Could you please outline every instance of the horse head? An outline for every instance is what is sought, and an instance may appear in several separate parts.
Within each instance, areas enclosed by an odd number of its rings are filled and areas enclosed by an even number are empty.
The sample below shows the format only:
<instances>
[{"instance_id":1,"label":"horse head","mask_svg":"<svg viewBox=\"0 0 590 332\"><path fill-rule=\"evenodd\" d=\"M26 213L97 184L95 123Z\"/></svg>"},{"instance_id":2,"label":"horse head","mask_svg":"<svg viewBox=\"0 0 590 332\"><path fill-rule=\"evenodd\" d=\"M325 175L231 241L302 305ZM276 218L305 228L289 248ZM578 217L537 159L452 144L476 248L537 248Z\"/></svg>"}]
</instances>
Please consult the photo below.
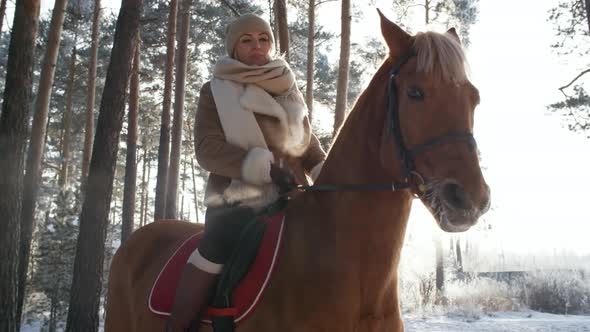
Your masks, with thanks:
<instances>
[{"instance_id":1,"label":"horse head","mask_svg":"<svg viewBox=\"0 0 590 332\"><path fill-rule=\"evenodd\" d=\"M441 229L448 232L459 232L467 230L477 222L478 218L488 210L490 205L490 192L481 172L478 153L473 136L474 111L479 102L479 93L466 75L465 58L460 39L453 28L443 34L434 32L424 32L411 36L380 13L382 34L389 49L389 55L379 71L387 73L387 83L382 83L382 90L387 84L384 101L388 110L380 152L381 165L390 173L390 177L410 182L414 192L431 212Z\"/></svg>"}]
</instances>

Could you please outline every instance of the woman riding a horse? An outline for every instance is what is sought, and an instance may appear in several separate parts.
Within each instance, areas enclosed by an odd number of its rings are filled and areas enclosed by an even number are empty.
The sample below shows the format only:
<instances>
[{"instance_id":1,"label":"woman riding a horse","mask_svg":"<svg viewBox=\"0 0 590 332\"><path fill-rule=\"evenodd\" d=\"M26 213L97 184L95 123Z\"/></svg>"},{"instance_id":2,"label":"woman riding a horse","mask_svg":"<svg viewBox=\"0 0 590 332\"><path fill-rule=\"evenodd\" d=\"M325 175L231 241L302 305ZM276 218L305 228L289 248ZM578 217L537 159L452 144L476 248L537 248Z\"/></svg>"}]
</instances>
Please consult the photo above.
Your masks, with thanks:
<instances>
[{"instance_id":1,"label":"woman riding a horse","mask_svg":"<svg viewBox=\"0 0 590 332\"><path fill-rule=\"evenodd\" d=\"M245 220L252 217L257 209L262 208L278 199L280 190L294 184L308 184L308 177L315 178L325 158L325 153L322 149L317 138L312 134L303 97L296 84L295 75L285 60L274 55L274 40L270 25L263 19L253 14L246 14L239 17L227 26L225 44L228 56L220 57L213 70L213 79L202 86L196 115L195 138L196 157L200 165L210 172L205 195L206 214L204 235L199 247L190 257L183 271L168 325L168 331L173 332L187 330L203 308L208 297L210 289L233 250Z\"/></svg>"},{"instance_id":2,"label":"woman riding a horse","mask_svg":"<svg viewBox=\"0 0 590 332\"><path fill-rule=\"evenodd\" d=\"M411 208L416 196L428 208L439 227L446 232L462 232L471 228L490 207L490 190L483 176L474 137L475 109L479 102L479 91L469 80L464 67L465 55L454 28L442 33L428 31L411 35L380 14L381 32L388 49L387 55L358 99L334 141L323 165L324 154L310 131L300 94L296 89L292 73L281 59L265 60L272 44L272 32L264 21L252 17L240 18L227 29L228 58L221 58L214 70L214 79L202 88L197 122L197 154L202 166L212 171L208 185L206 237L234 229L234 219L218 212L218 206L234 215L247 215L253 212L242 212L244 205L257 208L277 198L276 185L292 182L279 165L292 170L294 181L304 183L307 175L321 168L313 188L292 198L284 211L284 230L276 264L256 307L235 329L240 332L289 332L312 331L365 332L403 332L403 322L399 299L398 269ZM115 254L111 266L105 325L105 332L161 332L166 323L148 307L152 287L173 253L203 226L181 221L162 221L149 224L134 232ZM194 319L227 254L209 245L207 241L231 241L231 237L204 241L186 266L170 326L176 332ZM198 331L211 332L211 326L202 324Z\"/></svg>"}]
</instances>

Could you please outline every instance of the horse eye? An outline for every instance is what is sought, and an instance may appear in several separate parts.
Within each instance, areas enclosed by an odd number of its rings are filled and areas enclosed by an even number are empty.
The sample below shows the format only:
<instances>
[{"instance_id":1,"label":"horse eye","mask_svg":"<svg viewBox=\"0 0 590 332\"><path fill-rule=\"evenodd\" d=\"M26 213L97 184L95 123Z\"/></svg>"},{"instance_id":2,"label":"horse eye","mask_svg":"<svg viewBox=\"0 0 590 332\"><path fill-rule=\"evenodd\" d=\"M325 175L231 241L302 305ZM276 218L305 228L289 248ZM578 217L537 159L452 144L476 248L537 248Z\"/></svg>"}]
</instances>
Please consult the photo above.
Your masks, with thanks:
<instances>
[{"instance_id":1,"label":"horse eye","mask_svg":"<svg viewBox=\"0 0 590 332\"><path fill-rule=\"evenodd\" d=\"M420 101L424 99L424 93L421 88L415 87L410 87L409 89L408 87L407 93L408 97L415 100Z\"/></svg>"}]
</instances>

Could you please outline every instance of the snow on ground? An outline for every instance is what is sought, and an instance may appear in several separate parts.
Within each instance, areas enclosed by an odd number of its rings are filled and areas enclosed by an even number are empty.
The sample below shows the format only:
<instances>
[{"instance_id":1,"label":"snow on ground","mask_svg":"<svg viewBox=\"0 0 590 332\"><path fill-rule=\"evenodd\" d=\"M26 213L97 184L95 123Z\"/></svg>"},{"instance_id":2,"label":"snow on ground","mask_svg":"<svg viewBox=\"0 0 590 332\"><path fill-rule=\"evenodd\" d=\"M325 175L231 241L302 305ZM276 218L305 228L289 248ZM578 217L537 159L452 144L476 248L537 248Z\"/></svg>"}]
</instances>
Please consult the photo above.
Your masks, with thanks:
<instances>
[{"instance_id":1,"label":"snow on ground","mask_svg":"<svg viewBox=\"0 0 590 332\"><path fill-rule=\"evenodd\" d=\"M555 315L530 311L525 312L503 312L487 314L483 314L479 317L470 317L463 315L430 315L408 314L404 315L405 327L405 332L463 332L467 331L488 332L590 332L590 316L560 315Z\"/></svg>"},{"instance_id":2,"label":"snow on ground","mask_svg":"<svg viewBox=\"0 0 590 332\"><path fill-rule=\"evenodd\" d=\"M560 315L555 315L530 311L524 312L500 312L488 314L476 315L464 315L452 314L442 315L429 314L425 315L415 314L404 314L405 328L405 332L521 332L590 332L590 316ZM40 322L33 322L33 325L24 325L20 332L36 332L40 330Z\"/></svg>"},{"instance_id":3,"label":"snow on ground","mask_svg":"<svg viewBox=\"0 0 590 332\"><path fill-rule=\"evenodd\" d=\"M35 321L30 323L22 325L20 331L23 332L36 332L40 331L41 327L41 322L39 321Z\"/></svg>"}]
</instances>

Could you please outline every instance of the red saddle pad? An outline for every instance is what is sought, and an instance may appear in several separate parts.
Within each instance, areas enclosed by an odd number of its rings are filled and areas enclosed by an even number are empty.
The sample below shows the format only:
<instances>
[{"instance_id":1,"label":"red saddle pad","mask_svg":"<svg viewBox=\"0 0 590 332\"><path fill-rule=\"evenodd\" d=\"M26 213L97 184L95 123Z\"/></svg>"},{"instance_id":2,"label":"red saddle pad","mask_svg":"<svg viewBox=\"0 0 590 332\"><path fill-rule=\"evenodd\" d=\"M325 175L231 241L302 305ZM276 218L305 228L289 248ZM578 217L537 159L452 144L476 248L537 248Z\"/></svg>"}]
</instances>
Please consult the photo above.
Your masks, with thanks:
<instances>
[{"instance_id":1,"label":"red saddle pad","mask_svg":"<svg viewBox=\"0 0 590 332\"><path fill-rule=\"evenodd\" d=\"M280 213L263 219L267 226L255 260L250 269L233 293L232 302L237 313L234 319L236 323L244 319L252 312L259 300L269 280L278 256L284 225L284 214ZM169 259L156 279L151 291L148 302L150 311L164 318L170 315L171 310L177 285L180 279L181 273L189 257L198 245L204 233L200 232L186 240ZM201 321L211 324L210 317L206 314Z\"/></svg>"}]
</instances>

